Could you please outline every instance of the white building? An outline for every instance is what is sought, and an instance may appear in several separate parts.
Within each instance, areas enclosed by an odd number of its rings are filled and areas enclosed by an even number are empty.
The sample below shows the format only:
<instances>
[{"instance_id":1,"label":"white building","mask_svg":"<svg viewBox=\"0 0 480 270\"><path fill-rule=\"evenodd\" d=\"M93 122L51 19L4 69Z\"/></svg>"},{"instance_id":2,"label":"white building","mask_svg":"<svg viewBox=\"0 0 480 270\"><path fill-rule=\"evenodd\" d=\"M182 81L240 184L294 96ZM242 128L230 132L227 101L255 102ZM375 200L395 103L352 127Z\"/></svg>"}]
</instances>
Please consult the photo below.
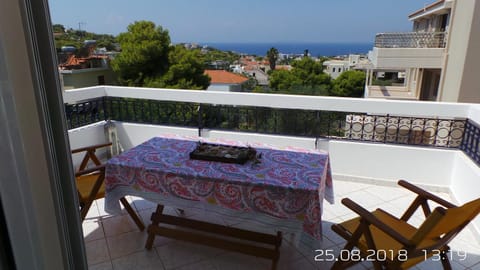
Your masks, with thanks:
<instances>
[{"instance_id":1,"label":"white building","mask_svg":"<svg viewBox=\"0 0 480 270\"><path fill-rule=\"evenodd\" d=\"M368 70L365 96L371 98L411 99L418 100L458 102L480 102L480 93L477 76L466 76L476 71L480 58L480 53L472 49L480 47L480 7L475 0L439 0L409 15L412 25L413 32L405 33L383 33L377 34L374 48L368 55L372 65ZM379 72L384 73L384 77L380 79ZM405 74L404 78L400 78L399 74Z\"/></svg>"},{"instance_id":2,"label":"white building","mask_svg":"<svg viewBox=\"0 0 480 270\"><path fill-rule=\"evenodd\" d=\"M342 73L349 70L354 69L357 65L361 63L361 59L360 55L357 55L351 54L345 59L341 60L335 59L329 60L324 62L323 65L325 67L324 72L328 74L334 79L336 79Z\"/></svg>"}]
</instances>

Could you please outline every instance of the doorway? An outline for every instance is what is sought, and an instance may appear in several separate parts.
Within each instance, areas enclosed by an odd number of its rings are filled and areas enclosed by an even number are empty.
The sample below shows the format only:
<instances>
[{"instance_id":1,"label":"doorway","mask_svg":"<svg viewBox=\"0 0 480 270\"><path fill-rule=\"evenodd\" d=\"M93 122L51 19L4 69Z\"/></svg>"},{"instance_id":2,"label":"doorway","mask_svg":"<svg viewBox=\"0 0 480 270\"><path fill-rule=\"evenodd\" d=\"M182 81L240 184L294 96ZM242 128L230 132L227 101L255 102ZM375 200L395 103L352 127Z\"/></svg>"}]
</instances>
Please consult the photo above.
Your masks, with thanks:
<instances>
[{"instance_id":1,"label":"doorway","mask_svg":"<svg viewBox=\"0 0 480 270\"><path fill-rule=\"evenodd\" d=\"M420 100L427 101L436 101L437 99L441 73L441 69L424 69L423 72L421 87L420 92Z\"/></svg>"}]
</instances>

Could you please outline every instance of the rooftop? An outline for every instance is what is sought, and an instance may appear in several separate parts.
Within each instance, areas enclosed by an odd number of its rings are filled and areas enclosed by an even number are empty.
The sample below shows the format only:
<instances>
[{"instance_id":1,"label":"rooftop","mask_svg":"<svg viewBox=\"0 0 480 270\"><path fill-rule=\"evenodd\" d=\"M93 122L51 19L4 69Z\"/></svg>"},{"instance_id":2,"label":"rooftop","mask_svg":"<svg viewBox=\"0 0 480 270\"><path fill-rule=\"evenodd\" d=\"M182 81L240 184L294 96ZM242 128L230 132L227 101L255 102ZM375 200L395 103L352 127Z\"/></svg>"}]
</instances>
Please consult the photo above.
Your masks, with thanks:
<instances>
[{"instance_id":1,"label":"rooftop","mask_svg":"<svg viewBox=\"0 0 480 270\"><path fill-rule=\"evenodd\" d=\"M249 80L245 77L234 73L223 70L205 70L205 74L207 74L211 79L211 84L241 84Z\"/></svg>"}]
</instances>

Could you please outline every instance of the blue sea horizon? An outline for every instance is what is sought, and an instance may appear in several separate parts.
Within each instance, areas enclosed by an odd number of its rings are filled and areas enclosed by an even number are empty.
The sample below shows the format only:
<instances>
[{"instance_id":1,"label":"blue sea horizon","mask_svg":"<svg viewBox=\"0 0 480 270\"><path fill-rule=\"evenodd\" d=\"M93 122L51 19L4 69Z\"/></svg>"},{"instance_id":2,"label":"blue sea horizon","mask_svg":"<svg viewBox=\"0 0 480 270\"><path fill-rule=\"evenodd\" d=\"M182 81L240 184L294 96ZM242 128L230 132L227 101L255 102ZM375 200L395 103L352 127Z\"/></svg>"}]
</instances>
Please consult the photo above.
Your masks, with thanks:
<instances>
[{"instance_id":1,"label":"blue sea horizon","mask_svg":"<svg viewBox=\"0 0 480 270\"><path fill-rule=\"evenodd\" d=\"M267 51L272 47L275 47L281 54L303 54L306 49L311 56L335 56L353 54L367 54L373 47L373 43L311 43L301 42L297 43L289 42L255 43L211 42L202 42L201 45L206 45L213 48L225 51L232 51L240 54L244 54L261 56L265 56Z\"/></svg>"}]
</instances>

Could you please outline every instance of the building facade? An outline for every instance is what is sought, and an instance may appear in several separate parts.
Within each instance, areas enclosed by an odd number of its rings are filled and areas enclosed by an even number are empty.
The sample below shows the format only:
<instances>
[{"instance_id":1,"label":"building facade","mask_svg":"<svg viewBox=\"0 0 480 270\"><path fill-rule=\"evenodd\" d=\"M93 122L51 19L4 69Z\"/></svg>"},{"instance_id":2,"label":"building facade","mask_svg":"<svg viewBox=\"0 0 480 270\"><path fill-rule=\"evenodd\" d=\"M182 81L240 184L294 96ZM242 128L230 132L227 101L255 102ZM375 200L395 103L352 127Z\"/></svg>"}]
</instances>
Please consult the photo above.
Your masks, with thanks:
<instances>
[{"instance_id":1,"label":"building facade","mask_svg":"<svg viewBox=\"0 0 480 270\"><path fill-rule=\"evenodd\" d=\"M479 29L480 5L477 1L471 0L460 1L456 0L439 0L409 15L409 19L412 23L412 32L404 33L380 33L376 35L375 46L369 53L369 58L371 65L367 70L367 79L365 93L366 98L382 98L456 102L480 102L480 90L473 74L477 63L480 59L480 54L472 48L480 47L480 33Z\"/></svg>"}]
</instances>

